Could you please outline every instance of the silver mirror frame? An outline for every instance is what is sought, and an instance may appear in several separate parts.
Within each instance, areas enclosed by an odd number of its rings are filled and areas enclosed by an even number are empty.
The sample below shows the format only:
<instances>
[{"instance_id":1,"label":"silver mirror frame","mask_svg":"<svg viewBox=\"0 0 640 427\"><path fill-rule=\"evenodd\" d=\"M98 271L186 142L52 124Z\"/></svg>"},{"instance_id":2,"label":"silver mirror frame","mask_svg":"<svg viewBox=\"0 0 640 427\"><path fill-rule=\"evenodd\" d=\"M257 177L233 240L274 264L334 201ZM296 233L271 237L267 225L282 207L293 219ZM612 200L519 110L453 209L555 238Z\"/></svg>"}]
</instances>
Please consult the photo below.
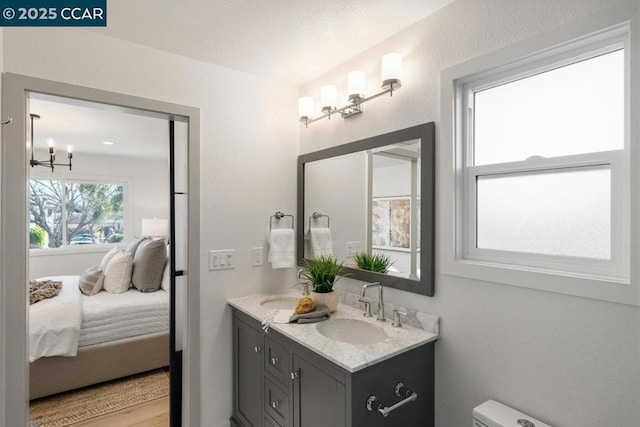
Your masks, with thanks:
<instances>
[{"instance_id":1,"label":"silver mirror frame","mask_svg":"<svg viewBox=\"0 0 640 427\"><path fill-rule=\"evenodd\" d=\"M367 282L378 282L385 286L428 296L434 296L435 242L435 122L424 124L352 142L299 156L297 170L297 215L298 219L297 228L297 266L304 266L304 219L309 215L304 212L305 188L305 165L311 162L382 147L391 144L420 138L421 150L420 164L421 168L421 207L420 248L421 252L420 261L420 279L416 280L385 274L377 273L349 267L344 268L350 278Z\"/></svg>"}]
</instances>

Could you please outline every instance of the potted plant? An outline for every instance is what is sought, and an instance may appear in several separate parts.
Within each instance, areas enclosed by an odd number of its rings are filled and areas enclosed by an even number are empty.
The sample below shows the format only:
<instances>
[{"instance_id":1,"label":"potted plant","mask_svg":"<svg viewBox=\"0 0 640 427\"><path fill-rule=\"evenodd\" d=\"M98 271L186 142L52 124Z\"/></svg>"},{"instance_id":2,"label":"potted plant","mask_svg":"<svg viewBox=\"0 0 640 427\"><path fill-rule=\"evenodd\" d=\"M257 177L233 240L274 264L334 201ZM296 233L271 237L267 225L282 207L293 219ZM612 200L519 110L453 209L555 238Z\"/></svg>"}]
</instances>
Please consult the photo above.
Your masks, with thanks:
<instances>
[{"instance_id":1,"label":"potted plant","mask_svg":"<svg viewBox=\"0 0 640 427\"><path fill-rule=\"evenodd\" d=\"M335 312L338 302L338 297L336 292L334 292L333 287L339 276L344 276L343 271L343 263L338 263L336 258L332 256L321 256L311 261L305 260L302 275L305 279L303 283L307 283L311 285L313 289L311 293L311 297L316 305L320 304L327 306L330 312Z\"/></svg>"},{"instance_id":2,"label":"potted plant","mask_svg":"<svg viewBox=\"0 0 640 427\"><path fill-rule=\"evenodd\" d=\"M354 259L358 268L365 270L386 274L393 263L390 258L385 255L381 254L375 254L371 255L365 252L355 254Z\"/></svg>"}]
</instances>

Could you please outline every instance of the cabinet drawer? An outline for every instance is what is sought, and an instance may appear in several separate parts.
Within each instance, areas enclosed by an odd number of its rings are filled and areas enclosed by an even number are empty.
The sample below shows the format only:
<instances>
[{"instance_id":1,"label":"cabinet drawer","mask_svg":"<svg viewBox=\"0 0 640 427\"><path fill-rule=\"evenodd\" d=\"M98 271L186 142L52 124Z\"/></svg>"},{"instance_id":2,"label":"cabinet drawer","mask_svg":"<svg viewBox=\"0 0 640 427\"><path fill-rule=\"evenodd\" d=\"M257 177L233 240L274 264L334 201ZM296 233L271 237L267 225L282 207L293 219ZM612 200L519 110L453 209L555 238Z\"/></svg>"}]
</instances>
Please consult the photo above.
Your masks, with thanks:
<instances>
[{"instance_id":1,"label":"cabinet drawer","mask_svg":"<svg viewBox=\"0 0 640 427\"><path fill-rule=\"evenodd\" d=\"M264 427L283 427L275 421L268 415L265 414L264 421Z\"/></svg>"},{"instance_id":2,"label":"cabinet drawer","mask_svg":"<svg viewBox=\"0 0 640 427\"><path fill-rule=\"evenodd\" d=\"M281 386L277 385L267 377L265 377L265 391L264 396L265 400L264 404L266 413L274 419L278 424L278 426L286 427L290 427L290 400L289 395Z\"/></svg>"},{"instance_id":3,"label":"cabinet drawer","mask_svg":"<svg viewBox=\"0 0 640 427\"><path fill-rule=\"evenodd\" d=\"M289 353L285 347L271 338L266 337L265 344L264 361L265 371L269 373L281 383L286 386L289 385L287 381L290 369L289 368Z\"/></svg>"}]
</instances>

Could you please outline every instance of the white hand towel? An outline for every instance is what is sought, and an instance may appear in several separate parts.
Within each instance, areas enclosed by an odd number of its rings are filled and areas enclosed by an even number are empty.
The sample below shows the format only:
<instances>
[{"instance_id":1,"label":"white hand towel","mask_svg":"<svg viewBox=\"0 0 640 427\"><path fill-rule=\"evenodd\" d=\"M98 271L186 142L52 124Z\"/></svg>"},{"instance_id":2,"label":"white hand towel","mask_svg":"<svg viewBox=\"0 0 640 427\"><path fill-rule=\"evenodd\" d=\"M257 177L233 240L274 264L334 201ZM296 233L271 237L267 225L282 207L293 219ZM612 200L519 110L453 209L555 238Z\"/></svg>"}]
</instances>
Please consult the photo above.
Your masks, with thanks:
<instances>
[{"instance_id":1,"label":"white hand towel","mask_svg":"<svg viewBox=\"0 0 640 427\"><path fill-rule=\"evenodd\" d=\"M333 256L333 249L331 232L329 228L311 228L310 235L310 239L313 252L315 258L322 256Z\"/></svg>"},{"instance_id":2,"label":"white hand towel","mask_svg":"<svg viewBox=\"0 0 640 427\"><path fill-rule=\"evenodd\" d=\"M270 233L270 240L269 260L272 264L272 268L276 269L281 268L290 268L296 266L295 253L295 237L293 229L272 229Z\"/></svg>"}]
</instances>

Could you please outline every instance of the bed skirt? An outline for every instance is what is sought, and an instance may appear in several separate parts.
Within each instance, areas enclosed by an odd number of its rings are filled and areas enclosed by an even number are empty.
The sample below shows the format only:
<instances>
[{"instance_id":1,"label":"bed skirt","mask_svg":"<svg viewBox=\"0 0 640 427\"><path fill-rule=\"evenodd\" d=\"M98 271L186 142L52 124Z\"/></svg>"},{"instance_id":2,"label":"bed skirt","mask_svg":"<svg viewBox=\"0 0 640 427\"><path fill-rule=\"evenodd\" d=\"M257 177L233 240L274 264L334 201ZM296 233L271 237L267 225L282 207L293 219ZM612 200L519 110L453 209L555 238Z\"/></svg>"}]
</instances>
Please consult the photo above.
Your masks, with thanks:
<instances>
[{"instance_id":1,"label":"bed skirt","mask_svg":"<svg viewBox=\"0 0 640 427\"><path fill-rule=\"evenodd\" d=\"M78 348L77 357L47 357L41 358L30 364L30 400L87 386L143 372L169 366L169 332L161 332Z\"/></svg>"}]
</instances>

